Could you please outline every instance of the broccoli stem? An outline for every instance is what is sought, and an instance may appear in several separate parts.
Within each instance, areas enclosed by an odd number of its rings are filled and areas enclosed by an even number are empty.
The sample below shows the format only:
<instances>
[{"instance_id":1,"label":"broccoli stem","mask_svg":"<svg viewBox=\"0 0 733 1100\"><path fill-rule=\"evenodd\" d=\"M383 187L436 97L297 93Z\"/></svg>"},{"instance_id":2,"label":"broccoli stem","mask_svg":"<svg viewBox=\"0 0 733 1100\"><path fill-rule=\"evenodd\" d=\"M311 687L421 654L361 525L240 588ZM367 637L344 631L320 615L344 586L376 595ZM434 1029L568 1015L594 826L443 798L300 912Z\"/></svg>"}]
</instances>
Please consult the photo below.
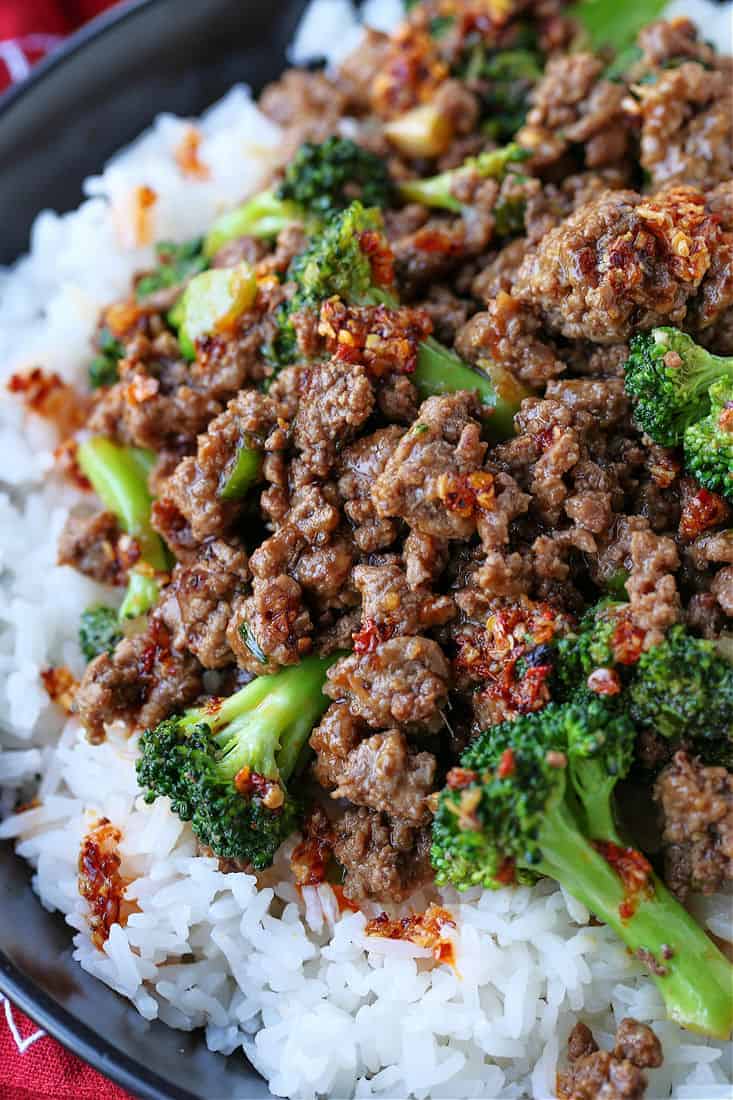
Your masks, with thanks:
<instances>
[{"instance_id":1,"label":"broccoli stem","mask_svg":"<svg viewBox=\"0 0 733 1100\"><path fill-rule=\"evenodd\" d=\"M244 497L252 486L259 480L262 468L263 460L263 451L252 443L251 438L247 437L238 450L233 467L223 487L218 494L222 500L238 500Z\"/></svg>"},{"instance_id":2,"label":"broccoli stem","mask_svg":"<svg viewBox=\"0 0 733 1100\"><path fill-rule=\"evenodd\" d=\"M480 178L502 180L506 174L509 165L523 160L528 156L527 152L514 142L504 148L490 151L468 159L459 167L426 179L408 180L398 185L398 191L403 200L457 213L461 213L466 207L453 193L454 186L462 176L476 173Z\"/></svg>"},{"instance_id":3,"label":"broccoli stem","mask_svg":"<svg viewBox=\"0 0 733 1100\"><path fill-rule=\"evenodd\" d=\"M103 437L93 437L79 445L76 458L81 469L104 504L117 518L123 530L135 539L140 549L141 559L153 572L165 572L168 568L168 557L162 540L152 527L150 517L152 499L148 489L145 466L150 459L138 449L124 448ZM122 617L132 617L130 613L143 614L157 601L158 583L146 569L131 570L127 593L120 613Z\"/></svg>"},{"instance_id":4,"label":"broccoli stem","mask_svg":"<svg viewBox=\"0 0 733 1100\"><path fill-rule=\"evenodd\" d=\"M219 766L224 776L234 778L244 765L269 778L280 778L285 784L294 772L298 759L310 733L328 704L328 699L322 692L326 671L342 654L338 653L325 658L315 656L307 657L297 665L283 670L272 676L260 676L228 698L218 708L196 709L186 712L182 720L182 727L189 730L204 720L224 750Z\"/></svg>"},{"instance_id":5,"label":"broccoli stem","mask_svg":"<svg viewBox=\"0 0 733 1100\"><path fill-rule=\"evenodd\" d=\"M272 189L256 195L238 207L220 216L213 224L204 241L203 252L206 259L211 259L222 246L230 241L243 236L251 236L260 239L274 238L284 229L296 222L303 220L304 214L299 205L289 200L279 199Z\"/></svg>"},{"instance_id":6,"label":"broccoli stem","mask_svg":"<svg viewBox=\"0 0 733 1100\"><path fill-rule=\"evenodd\" d=\"M256 299L258 290L255 272L250 264L243 262L231 268L216 268L203 272L192 279L182 297L178 313L179 321L179 343L184 356L192 362L196 357L196 341L202 337L234 331L243 313L252 307Z\"/></svg>"},{"instance_id":7,"label":"broccoli stem","mask_svg":"<svg viewBox=\"0 0 733 1100\"><path fill-rule=\"evenodd\" d=\"M651 880L648 895L641 891L634 914L627 918L621 916L627 897L621 878L579 831L574 815L563 801L548 812L541 829L542 862L533 868L557 880L593 913L612 928L633 954L650 952L666 973L651 974L664 999L669 1017L690 1030L718 1038L727 1038L733 1026L733 968L702 929L654 875Z\"/></svg>"}]
</instances>

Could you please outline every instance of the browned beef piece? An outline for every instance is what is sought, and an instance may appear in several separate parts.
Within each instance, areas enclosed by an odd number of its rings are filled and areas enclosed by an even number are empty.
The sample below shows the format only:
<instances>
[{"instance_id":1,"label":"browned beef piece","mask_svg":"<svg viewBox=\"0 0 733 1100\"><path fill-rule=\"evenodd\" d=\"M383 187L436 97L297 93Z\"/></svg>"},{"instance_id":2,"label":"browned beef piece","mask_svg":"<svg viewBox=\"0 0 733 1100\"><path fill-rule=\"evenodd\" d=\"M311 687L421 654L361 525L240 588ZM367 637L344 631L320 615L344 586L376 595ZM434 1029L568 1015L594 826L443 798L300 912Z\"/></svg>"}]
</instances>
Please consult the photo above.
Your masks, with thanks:
<instances>
[{"instance_id":1,"label":"browned beef piece","mask_svg":"<svg viewBox=\"0 0 733 1100\"><path fill-rule=\"evenodd\" d=\"M428 288L428 297L420 303L421 309L425 311L432 321L435 337L443 343L449 346L454 343L458 330L466 323L468 316L475 308L468 299L460 297L454 293L449 285L437 283Z\"/></svg>"},{"instance_id":2,"label":"browned beef piece","mask_svg":"<svg viewBox=\"0 0 733 1100\"><path fill-rule=\"evenodd\" d=\"M635 99L626 101L634 123L641 122L641 164L654 188L682 184L710 187L730 178L733 168L733 68L713 70L696 61L686 61L678 66L659 72L653 82L642 82L635 86Z\"/></svg>"},{"instance_id":3,"label":"browned beef piece","mask_svg":"<svg viewBox=\"0 0 733 1100\"><path fill-rule=\"evenodd\" d=\"M511 289L517 272L523 261L529 246L526 238L520 237L507 244L498 252L489 254L488 263L483 266L473 280L471 286L472 295L487 305L503 291L508 293Z\"/></svg>"},{"instance_id":4,"label":"browned beef piece","mask_svg":"<svg viewBox=\"0 0 733 1100\"><path fill-rule=\"evenodd\" d=\"M399 564L390 563L376 566L360 565L353 570L353 582L362 597L362 619L364 623L375 626L380 636L386 638L398 635L418 635L448 622L457 612L451 596L434 594L427 588L409 588L405 573Z\"/></svg>"},{"instance_id":5,"label":"browned beef piece","mask_svg":"<svg viewBox=\"0 0 733 1100\"><path fill-rule=\"evenodd\" d=\"M243 390L211 424L207 432L199 436L196 455L183 458L165 487L164 500L171 502L188 523L196 541L224 534L241 512L243 501L225 501L220 494L232 471L239 448L248 438L264 448L278 449L284 445L283 433L276 428L280 411L278 404L270 397L253 390Z\"/></svg>"},{"instance_id":6,"label":"browned beef piece","mask_svg":"<svg viewBox=\"0 0 733 1100\"><path fill-rule=\"evenodd\" d=\"M660 775L653 794L664 814L665 878L671 888L683 901L691 890L711 895L733 878L733 775L723 767L707 767L681 750Z\"/></svg>"},{"instance_id":7,"label":"browned beef piece","mask_svg":"<svg viewBox=\"0 0 733 1100\"><path fill-rule=\"evenodd\" d=\"M390 819L383 813L361 807L356 810L347 811L337 824L334 851L335 858L346 870L344 894L356 903L369 899L384 902L401 902L431 877L429 853L431 840L429 828L415 829L405 822Z\"/></svg>"},{"instance_id":8,"label":"browned beef piece","mask_svg":"<svg viewBox=\"0 0 733 1100\"><path fill-rule=\"evenodd\" d=\"M618 1026L613 1052L600 1051L589 1028L581 1022L576 1023L568 1039L568 1067L557 1074L557 1095L560 1100L642 1100L646 1092L647 1079L642 1070L662 1065L663 1055L661 1043L651 1028L631 1018L624 1018Z\"/></svg>"},{"instance_id":9,"label":"browned beef piece","mask_svg":"<svg viewBox=\"0 0 733 1100\"><path fill-rule=\"evenodd\" d=\"M429 398L421 407L418 420L401 440L372 488L372 499L380 516L404 518L412 528L439 538L468 538L476 528L476 494L466 502L473 488L467 480L480 471L487 445L481 441L481 427L477 420L478 408L474 395L462 391L449 395Z\"/></svg>"},{"instance_id":10,"label":"browned beef piece","mask_svg":"<svg viewBox=\"0 0 733 1100\"><path fill-rule=\"evenodd\" d=\"M679 187L647 199L631 191L609 192L580 208L543 238L541 249L528 254L517 275L513 294L538 311L551 328L570 338L612 344L627 340L632 331L662 324L680 324L710 265L721 234L718 224L705 208L705 195L693 188Z\"/></svg>"},{"instance_id":11,"label":"browned beef piece","mask_svg":"<svg viewBox=\"0 0 733 1100\"><path fill-rule=\"evenodd\" d=\"M661 642L668 627L681 618L680 600L675 575L680 563L675 543L671 538L658 535L650 531L636 530L631 536L630 552L631 558L631 572L626 584L633 623L645 633L644 648L648 649Z\"/></svg>"},{"instance_id":12,"label":"browned beef piece","mask_svg":"<svg viewBox=\"0 0 733 1100\"><path fill-rule=\"evenodd\" d=\"M530 189L529 183L524 187L527 192L525 208L525 251L538 247L546 233L559 224L575 210L586 203L596 199L607 190L616 190L630 186L633 176L630 163L625 161L616 165L574 173L556 181L550 181L543 184L536 180L531 181L535 186Z\"/></svg>"},{"instance_id":13,"label":"browned beef piece","mask_svg":"<svg viewBox=\"0 0 733 1100\"><path fill-rule=\"evenodd\" d=\"M309 611L304 604L301 586L292 577L283 574L264 580L255 580L252 596L241 597L234 602L226 637L240 667L257 674L276 673L281 666L297 664L312 648L312 623Z\"/></svg>"},{"instance_id":14,"label":"browned beef piece","mask_svg":"<svg viewBox=\"0 0 733 1100\"><path fill-rule=\"evenodd\" d=\"M268 251L267 244L258 238L244 235L228 241L216 252L211 261L211 268L225 268L234 267L243 262L254 265L264 258Z\"/></svg>"},{"instance_id":15,"label":"browned beef piece","mask_svg":"<svg viewBox=\"0 0 733 1100\"><path fill-rule=\"evenodd\" d=\"M428 752L417 752L410 750L404 733L395 729L369 736L351 751L338 776L338 785L333 794L333 798L345 798L355 805L366 806L417 826L427 824L432 817L426 800L433 788L436 766L435 756Z\"/></svg>"},{"instance_id":16,"label":"browned beef piece","mask_svg":"<svg viewBox=\"0 0 733 1100\"><path fill-rule=\"evenodd\" d=\"M270 84L263 90L259 102L260 109L270 118L281 126L284 132L281 139L282 163L287 163L298 148L305 141L321 142L338 130L340 119L346 110L347 98L344 92L323 73L288 69L279 80Z\"/></svg>"},{"instance_id":17,"label":"browned beef piece","mask_svg":"<svg viewBox=\"0 0 733 1100\"><path fill-rule=\"evenodd\" d=\"M733 617L733 567L727 566L717 572L711 584L710 592L726 616Z\"/></svg>"},{"instance_id":18,"label":"browned beef piece","mask_svg":"<svg viewBox=\"0 0 733 1100\"><path fill-rule=\"evenodd\" d=\"M371 106L371 88L374 77L384 63L389 46L389 37L382 32L368 28L359 43L358 47L347 56L338 69L336 81L341 91L347 95L349 108L359 114L368 114Z\"/></svg>"},{"instance_id":19,"label":"browned beef piece","mask_svg":"<svg viewBox=\"0 0 733 1100\"><path fill-rule=\"evenodd\" d=\"M379 430L358 440L344 449L340 457L338 489L344 503L344 512L353 525L353 538L358 548L366 554L388 547L397 538L398 526L397 521L379 516L371 497L372 485L383 470L389 458L404 433L400 427L394 425Z\"/></svg>"},{"instance_id":20,"label":"browned beef piece","mask_svg":"<svg viewBox=\"0 0 733 1100\"><path fill-rule=\"evenodd\" d=\"M188 653L178 653L171 649L169 632L154 618L146 632L122 640L112 654L102 653L88 665L74 700L74 709L92 742L104 741L106 724L121 720L135 730L153 727L172 713L179 711L199 696L203 689L202 671L198 661Z\"/></svg>"},{"instance_id":21,"label":"browned beef piece","mask_svg":"<svg viewBox=\"0 0 733 1100\"><path fill-rule=\"evenodd\" d=\"M697 338L719 354L730 354L733 347L733 179L721 184L706 196L707 205L712 214L720 219L720 237L712 258L712 262L703 280L689 317L687 327L696 334Z\"/></svg>"},{"instance_id":22,"label":"browned beef piece","mask_svg":"<svg viewBox=\"0 0 733 1100\"><path fill-rule=\"evenodd\" d=\"M697 29L692 21L683 17L677 17L670 20L661 20L650 23L639 32L637 42L643 53L642 64L644 68L659 67L670 61L678 62L682 59L697 60L711 68L715 67L720 59L711 45L700 39Z\"/></svg>"},{"instance_id":23,"label":"browned beef piece","mask_svg":"<svg viewBox=\"0 0 733 1100\"><path fill-rule=\"evenodd\" d=\"M449 541L425 534L417 530L410 530L403 546L403 554L407 583L412 590L435 582L448 565L450 546Z\"/></svg>"},{"instance_id":24,"label":"browned beef piece","mask_svg":"<svg viewBox=\"0 0 733 1100\"><path fill-rule=\"evenodd\" d=\"M484 182L483 195L476 195L476 204L471 210L471 217L433 218L416 230L392 242L398 286L402 295L412 299L431 283L445 280L455 268L469 258L479 256L486 251L494 235L495 219L492 210L499 196L499 187L495 181Z\"/></svg>"},{"instance_id":25,"label":"browned beef piece","mask_svg":"<svg viewBox=\"0 0 733 1100\"><path fill-rule=\"evenodd\" d=\"M201 545L192 563L176 565L171 584L164 590L159 607L160 616L171 634L173 647L179 651L188 650L196 656L203 667L212 669L225 667L233 662L234 657L226 637L227 629L232 613L233 602L243 591L249 576L246 553L238 542L212 538Z\"/></svg>"},{"instance_id":26,"label":"browned beef piece","mask_svg":"<svg viewBox=\"0 0 733 1100\"><path fill-rule=\"evenodd\" d=\"M546 166L557 162L573 146L582 146L586 165L592 168L620 161L627 151L628 127L624 125L622 107L625 91L623 85L603 79L604 62L593 54L580 52L551 58L546 67L544 75L532 94L532 105L525 124L518 133L516 139L520 145L532 151L534 166Z\"/></svg>"},{"instance_id":27,"label":"browned beef piece","mask_svg":"<svg viewBox=\"0 0 733 1100\"><path fill-rule=\"evenodd\" d=\"M446 704L450 682L450 670L440 646L430 639L419 637L398 637L379 643L371 651L349 654L329 669L325 693L333 699L346 701L353 715L361 717L372 727L385 729L395 724L411 729L439 730L443 722L441 708Z\"/></svg>"},{"instance_id":28,"label":"browned beef piece","mask_svg":"<svg viewBox=\"0 0 733 1100\"><path fill-rule=\"evenodd\" d=\"M299 377L300 401L294 424L294 441L308 467L318 476L325 477L332 469L343 446L350 441L361 426L371 415L374 405L374 393L364 368L357 364L349 366L333 361L314 365L303 369Z\"/></svg>"},{"instance_id":29,"label":"browned beef piece","mask_svg":"<svg viewBox=\"0 0 733 1100\"><path fill-rule=\"evenodd\" d=\"M456 349L463 358L474 363L483 358L493 360L503 366L529 386L539 387L553 377L564 372L567 366L551 346L538 336L541 326L538 316L517 299L504 291L499 291L495 300L489 303L487 311L476 314L459 332L456 339Z\"/></svg>"},{"instance_id":30,"label":"browned beef piece","mask_svg":"<svg viewBox=\"0 0 733 1100\"><path fill-rule=\"evenodd\" d=\"M189 562L194 559L198 550L199 544L193 535L189 522L170 499L164 498L153 502L151 513L151 523L154 529L160 534L175 557L178 561Z\"/></svg>"},{"instance_id":31,"label":"browned beef piece","mask_svg":"<svg viewBox=\"0 0 733 1100\"><path fill-rule=\"evenodd\" d=\"M333 789L338 783L351 753L371 731L363 720L352 715L346 703L338 702L331 704L319 724L312 732L309 743L317 757L313 766L314 775L320 785L327 789Z\"/></svg>"},{"instance_id":32,"label":"browned beef piece","mask_svg":"<svg viewBox=\"0 0 733 1100\"><path fill-rule=\"evenodd\" d=\"M480 511L477 523L478 533L487 552L491 552L507 545L510 540L510 531L513 521L527 513L531 499L530 495L522 492L514 478L507 473L499 471L493 475L493 507Z\"/></svg>"},{"instance_id":33,"label":"browned beef piece","mask_svg":"<svg viewBox=\"0 0 733 1100\"><path fill-rule=\"evenodd\" d=\"M58 564L70 566L79 572L103 584L120 585L125 583L126 574L119 545L121 534L116 517L111 512L101 511L88 516L70 513L59 538L58 553Z\"/></svg>"},{"instance_id":34,"label":"browned beef piece","mask_svg":"<svg viewBox=\"0 0 733 1100\"><path fill-rule=\"evenodd\" d=\"M119 364L120 381L103 393L87 424L91 431L158 451L167 447L176 448L191 442L221 410L221 402L207 389L202 391L197 389L191 376L190 365L183 360L175 336L166 331L151 339L143 333L138 334L126 345L125 357Z\"/></svg>"}]
</instances>

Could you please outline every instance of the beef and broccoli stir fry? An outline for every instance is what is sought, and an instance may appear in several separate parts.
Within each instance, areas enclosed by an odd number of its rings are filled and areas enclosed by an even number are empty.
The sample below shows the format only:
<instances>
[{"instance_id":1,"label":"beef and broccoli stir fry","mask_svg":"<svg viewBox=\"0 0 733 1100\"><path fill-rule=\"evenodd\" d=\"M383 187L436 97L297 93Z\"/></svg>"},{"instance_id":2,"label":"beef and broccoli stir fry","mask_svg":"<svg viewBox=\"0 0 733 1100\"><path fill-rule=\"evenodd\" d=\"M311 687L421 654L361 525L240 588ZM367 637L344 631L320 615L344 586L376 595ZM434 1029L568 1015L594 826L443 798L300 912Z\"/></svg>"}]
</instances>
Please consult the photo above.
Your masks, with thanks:
<instances>
[{"instance_id":1,"label":"beef and broccoli stir fry","mask_svg":"<svg viewBox=\"0 0 733 1100\"><path fill-rule=\"evenodd\" d=\"M260 108L282 127L282 164L266 190L221 215L202 240L158 244L158 263L101 317L89 378L93 399L75 459L102 505L72 516L61 538L60 561L124 592L120 610L96 605L84 614L80 636L88 666L74 704L91 740L116 720L142 732L138 778L150 801L164 795L224 867L266 868L281 841L301 828L322 874L340 874L349 901L399 902L424 883L493 887L552 876L614 930L649 968L674 1020L714 1035L727 1035L733 1020L730 965L682 905L692 892L714 893L733 878L733 674L729 623L733 610L733 68L683 19L652 23L614 51L578 25L559 0L424 0L391 37L374 31L337 73L291 70L261 93ZM600 1052L589 1034L579 1036L562 1095L584 1095L578 1081L626 1075L640 1094L643 1066L659 1064L653 1035L641 1056Z\"/></svg>"}]
</instances>

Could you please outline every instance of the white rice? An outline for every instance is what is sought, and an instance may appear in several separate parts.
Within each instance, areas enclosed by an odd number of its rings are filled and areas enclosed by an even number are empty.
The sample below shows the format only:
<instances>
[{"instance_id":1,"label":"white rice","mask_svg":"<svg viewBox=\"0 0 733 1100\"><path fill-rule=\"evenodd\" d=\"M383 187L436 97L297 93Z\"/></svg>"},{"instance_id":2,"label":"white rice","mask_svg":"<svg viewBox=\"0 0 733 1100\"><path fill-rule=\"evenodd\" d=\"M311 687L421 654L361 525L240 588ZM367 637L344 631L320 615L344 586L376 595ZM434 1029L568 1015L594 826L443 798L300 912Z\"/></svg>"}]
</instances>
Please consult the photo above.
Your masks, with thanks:
<instances>
[{"instance_id":1,"label":"white rice","mask_svg":"<svg viewBox=\"0 0 733 1100\"><path fill-rule=\"evenodd\" d=\"M264 887L245 874L222 875L212 860L196 857L193 837L162 801L147 807L139 796L134 773L135 743L113 737L95 748L49 703L38 676L45 666L63 664L82 672L76 634L80 610L103 595L96 585L55 563L56 537L77 494L51 474L54 439L47 425L28 417L4 394L0 399L0 439L3 457L0 493L0 710L7 728L1 735L0 778L7 804L35 775L42 775L39 807L0 824L0 839L17 841L17 853L35 868L33 885L46 908L60 910L74 930L75 959L135 1005L142 1015L185 1030L205 1028L207 1045L227 1056L243 1050L268 1080L275 1095L297 1098L551 1097L559 1054L576 1019L587 1021L605 1045L624 1014L652 1023L664 1044L665 1065L651 1074L650 1097L731 1098L733 1047L687 1034L667 1021L654 985L607 928L590 927L586 910L547 882L531 889L442 896L455 919L455 968L434 965L425 948L364 937L365 915L340 912L330 887L308 888L301 899L287 876L287 849ZM150 262L152 248L136 244L132 218L135 190L145 184L156 192L150 238L184 239L203 231L219 210L258 188L276 157L279 133L239 86L200 119L200 159L211 169L208 181L193 181L182 174L173 155L189 123L167 116L87 184L85 204L64 218L46 211L35 221L30 254L0 277L0 385L14 371L38 364L73 383L83 381L99 307L125 292L132 274ZM115 925L102 952L91 943L86 905L77 892L76 865L81 837L102 814L121 830L122 874L132 880L127 895L138 906L124 928ZM333 65L358 41L359 25L350 0L314 0L292 48L292 58L302 62L325 53ZM732 939L729 898L700 901L699 915L716 935ZM399 0L368 0L364 15L373 26L388 29L400 15ZM729 19L707 5L701 22L708 37L718 28L728 49ZM420 894L410 901L415 912L426 906Z\"/></svg>"}]
</instances>

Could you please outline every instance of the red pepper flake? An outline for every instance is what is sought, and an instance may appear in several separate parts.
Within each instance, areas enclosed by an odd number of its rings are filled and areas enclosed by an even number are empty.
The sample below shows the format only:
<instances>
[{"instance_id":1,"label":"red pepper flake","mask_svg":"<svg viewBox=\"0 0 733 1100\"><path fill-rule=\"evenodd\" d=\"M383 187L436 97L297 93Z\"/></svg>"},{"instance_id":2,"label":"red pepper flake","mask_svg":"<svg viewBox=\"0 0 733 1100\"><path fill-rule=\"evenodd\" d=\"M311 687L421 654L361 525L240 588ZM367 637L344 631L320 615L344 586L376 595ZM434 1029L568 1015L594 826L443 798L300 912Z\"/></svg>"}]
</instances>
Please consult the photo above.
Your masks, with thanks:
<instances>
[{"instance_id":1,"label":"red pepper flake","mask_svg":"<svg viewBox=\"0 0 733 1100\"><path fill-rule=\"evenodd\" d=\"M58 666L42 669L40 675L45 689L50 699L64 710L67 714L71 713L74 698L79 686L78 681L66 666Z\"/></svg>"},{"instance_id":2,"label":"red pepper flake","mask_svg":"<svg viewBox=\"0 0 733 1100\"><path fill-rule=\"evenodd\" d=\"M280 809L284 802L284 792L279 782L250 769L246 764L235 776L234 784L237 791L244 799L256 799L262 802L264 806L273 811Z\"/></svg>"},{"instance_id":3,"label":"red pepper flake","mask_svg":"<svg viewBox=\"0 0 733 1100\"><path fill-rule=\"evenodd\" d=\"M433 332L433 322L425 310L409 307L391 309L382 305L374 307L349 307L335 297L328 300L321 305L318 332L325 339L326 351L339 361L364 364L372 377L379 378L392 371L409 374L415 371L420 344Z\"/></svg>"},{"instance_id":4,"label":"red pepper flake","mask_svg":"<svg viewBox=\"0 0 733 1100\"><path fill-rule=\"evenodd\" d=\"M456 928L456 923L451 913L444 908L431 903L425 912L400 919L392 919L384 912L366 924L365 931L367 935L394 940L407 941L430 950L437 962L449 962L452 966L455 961L452 942L443 934L446 927Z\"/></svg>"},{"instance_id":5,"label":"red pepper flake","mask_svg":"<svg viewBox=\"0 0 733 1100\"><path fill-rule=\"evenodd\" d=\"M314 806L306 818L303 828L303 840L296 847L291 856L290 865L297 886L315 886L324 882L332 856L335 839L335 834L330 822L322 808Z\"/></svg>"},{"instance_id":6,"label":"red pepper flake","mask_svg":"<svg viewBox=\"0 0 733 1100\"><path fill-rule=\"evenodd\" d=\"M362 252L369 258L371 267L374 284L379 287L390 287L394 285L395 278L394 269L394 255L384 235L374 230L364 230L359 237L359 245Z\"/></svg>"},{"instance_id":7,"label":"red pepper flake","mask_svg":"<svg viewBox=\"0 0 733 1100\"><path fill-rule=\"evenodd\" d=\"M102 949L114 924L124 926L130 914L137 908L134 903L125 903L123 895L128 883L120 874L121 859L117 851L122 833L105 818L101 818L82 841L78 863L78 892L86 900L90 910L89 920L92 941L98 949Z\"/></svg>"},{"instance_id":8,"label":"red pepper flake","mask_svg":"<svg viewBox=\"0 0 733 1100\"><path fill-rule=\"evenodd\" d=\"M653 888L651 882L652 868L650 863L640 851L630 847L622 847L611 841L593 841L593 846L618 875L624 886L625 898L619 906L619 914L623 920L628 920L634 915L640 900L650 895Z\"/></svg>"},{"instance_id":9,"label":"red pepper flake","mask_svg":"<svg viewBox=\"0 0 733 1100\"><path fill-rule=\"evenodd\" d=\"M344 894L344 887L340 884L331 884L331 889L336 899L340 913L347 912L360 912L360 907Z\"/></svg>"},{"instance_id":10,"label":"red pepper flake","mask_svg":"<svg viewBox=\"0 0 733 1100\"><path fill-rule=\"evenodd\" d=\"M202 140L202 134L196 127L190 126L186 130L180 143L176 149L174 154L176 162L184 175L201 180L206 180L210 178L211 174L209 167L200 159L199 153Z\"/></svg>"},{"instance_id":11,"label":"red pepper flake","mask_svg":"<svg viewBox=\"0 0 733 1100\"><path fill-rule=\"evenodd\" d=\"M502 862L496 874L496 881L505 886L514 884L516 876L515 862L513 858L505 858Z\"/></svg>"},{"instance_id":12,"label":"red pepper flake","mask_svg":"<svg viewBox=\"0 0 733 1100\"><path fill-rule=\"evenodd\" d=\"M617 663L627 666L635 664L639 659L643 651L644 642L646 637L646 631L633 623L626 617L622 617L614 630L611 641L613 656Z\"/></svg>"},{"instance_id":13,"label":"red pepper flake","mask_svg":"<svg viewBox=\"0 0 733 1100\"><path fill-rule=\"evenodd\" d=\"M497 770L497 774L498 778L503 779L508 778L514 775L516 770L516 763L514 753L511 748L507 748L502 753Z\"/></svg>"},{"instance_id":14,"label":"red pepper flake","mask_svg":"<svg viewBox=\"0 0 733 1100\"><path fill-rule=\"evenodd\" d=\"M590 690L596 694L603 696L611 696L620 694L622 687L619 675L615 670L606 668L599 668L591 672L587 680L587 685Z\"/></svg>"},{"instance_id":15,"label":"red pepper flake","mask_svg":"<svg viewBox=\"0 0 733 1100\"><path fill-rule=\"evenodd\" d=\"M680 536L688 541L692 541L709 528L719 526L729 521L731 514L731 509L725 500L719 495L704 488L700 488L692 495L683 494L683 503L679 529Z\"/></svg>"},{"instance_id":16,"label":"red pepper flake","mask_svg":"<svg viewBox=\"0 0 733 1100\"><path fill-rule=\"evenodd\" d=\"M153 232L152 209L157 201L157 193L150 187L146 185L136 187L133 198L133 214L134 236L137 245L142 246L149 244L153 238Z\"/></svg>"},{"instance_id":17,"label":"red pepper flake","mask_svg":"<svg viewBox=\"0 0 733 1100\"><path fill-rule=\"evenodd\" d=\"M426 226L415 233L412 238L412 245L414 249L429 254L437 254L447 256L459 255L464 251L465 241L465 233L445 230L434 226Z\"/></svg>"},{"instance_id":18,"label":"red pepper flake","mask_svg":"<svg viewBox=\"0 0 733 1100\"><path fill-rule=\"evenodd\" d=\"M145 317L145 310L135 302L131 300L112 304L106 309L103 319L104 324L110 331L115 338L124 342L124 338L132 335Z\"/></svg>"},{"instance_id":19,"label":"red pepper flake","mask_svg":"<svg viewBox=\"0 0 733 1100\"><path fill-rule=\"evenodd\" d=\"M447 510L465 518L470 518L478 511L489 512L493 510L495 503L495 492L493 475L487 471L475 471L469 475L455 475L443 474L439 477L437 485L438 494Z\"/></svg>"},{"instance_id":20,"label":"red pepper flake","mask_svg":"<svg viewBox=\"0 0 733 1100\"><path fill-rule=\"evenodd\" d=\"M721 429L728 433L733 433L733 402L728 401L725 405L718 418L718 424Z\"/></svg>"},{"instance_id":21,"label":"red pepper flake","mask_svg":"<svg viewBox=\"0 0 733 1100\"><path fill-rule=\"evenodd\" d=\"M449 789L456 790L462 790L469 786L478 779L478 773L472 770L457 766L450 769L446 778L446 783Z\"/></svg>"},{"instance_id":22,"label":"red pepper flake","mask_svg":"<svg viewBox=\"0 0 733 1100\"><path fill-rule=\"evenodd\" d=\"M54 450L54 459L58 472L64 476L78 489L82 491L91 491L91 484L82 471L78 463L78 443L76 439L68 438Z\"/></svg>"},{"instance_id":23,"label":"red pepper flake","mask_svg":"<svg viewBox=\"0 0 733 1100\"><path fill-rule=\"evenodd\" d=\"M362 624L360 630L352 635L354 652L361 655L374 653L379 645L390 638L393 632L392 628L385 624L380 625L372 618L368 618Z\"/></svg>"},{"instance_id":24,"label":"red pepper flake","mask_svg":"<svg viewBox=\"0 0 733 1100\"><path fill-rule=\"evenodd\" d=\"M89 410L89 400L77 392L56 373L50 373L37 366L26 371L13 374L7 382L7 389L11 394L21 397L26 408L35 414L53 422L63 440L74 434L86 421Z\"/></svg>"}]
</instances>

